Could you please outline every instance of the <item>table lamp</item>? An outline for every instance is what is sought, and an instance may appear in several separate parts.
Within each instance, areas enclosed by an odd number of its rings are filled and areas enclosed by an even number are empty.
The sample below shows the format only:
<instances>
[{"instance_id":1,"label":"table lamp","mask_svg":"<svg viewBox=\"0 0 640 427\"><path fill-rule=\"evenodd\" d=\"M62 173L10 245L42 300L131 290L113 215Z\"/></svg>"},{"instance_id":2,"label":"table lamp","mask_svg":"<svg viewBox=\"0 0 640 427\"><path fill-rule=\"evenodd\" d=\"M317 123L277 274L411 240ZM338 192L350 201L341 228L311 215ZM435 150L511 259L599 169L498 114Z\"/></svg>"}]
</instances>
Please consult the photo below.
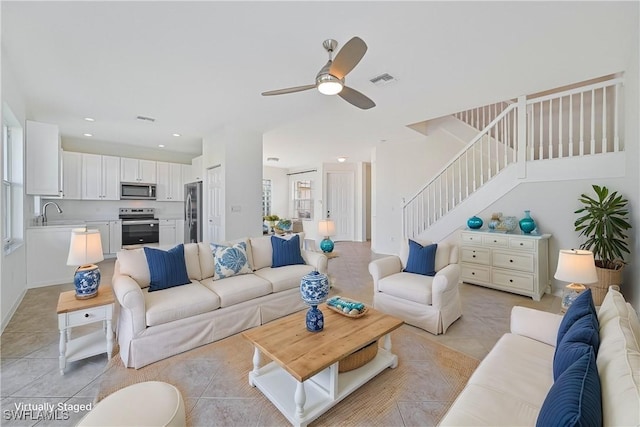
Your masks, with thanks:
<instances>
[{"instance_id":1,"label":"table lamp","mask_svg":"<svg viewBox=\"0 0 640 427\"><path fill-rule=\"evenodd\" d=\"M559 253L557 269L553 278L567 282L572 282L563 289L562 303L562 312L566 311L580 293L586 289L585 284L598 282L593 252L584 250L569 249L571 250L560 250Z\"/></svg>"},{"instance_id":2,"label":"table lamp","mask_svg":"<svg viewBox=\"0 0 640 427\"><path fill-rule=\"evenodd\" d=\"M324 238L320 244L320 248L323 252L328 253L332 252L334 248L334 244L329 237L335 235L335 223L330 219L326 219L324 220L320 220L318 224L318 234L324 236Z\"/></svg>"},{"instance_id":3,"label":"table lamp","mask_svg":"<svg viewBox=\"0 0 640 427\"><path fill-rule=\"evenodd\" d=\"M72 230L67 265L78 265L74 277L74 283L76 291L76 299L87 299L97 296L101 276L100 271L97 265L93 264L104 259L100 234L99 230L95 229L78 228Z\"/></svg>"}]
</instances>

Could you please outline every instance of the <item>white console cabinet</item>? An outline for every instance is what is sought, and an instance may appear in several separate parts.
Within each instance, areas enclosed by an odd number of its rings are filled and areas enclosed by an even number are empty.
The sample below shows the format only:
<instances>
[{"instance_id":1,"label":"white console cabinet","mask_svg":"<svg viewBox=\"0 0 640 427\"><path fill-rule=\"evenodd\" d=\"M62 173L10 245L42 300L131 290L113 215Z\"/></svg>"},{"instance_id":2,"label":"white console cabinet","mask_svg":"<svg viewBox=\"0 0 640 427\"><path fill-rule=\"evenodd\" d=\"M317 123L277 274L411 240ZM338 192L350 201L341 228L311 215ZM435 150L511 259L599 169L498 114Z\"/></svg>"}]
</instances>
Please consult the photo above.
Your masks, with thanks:
<instances>
[{"instance_id":1,"label":"white console cabinet","mask_svg":"<svg viewBox=\"0 0 640 427\"><path fill-rule=\"evenodd\" d=\"M539 301L546 290L549 283L548 243L551 235L547 234L541 235L510 234L476 231L460 231L460 256L461 276L463 282L475 284L532 297L535 301Z\"/></svg>"}]
</instances>

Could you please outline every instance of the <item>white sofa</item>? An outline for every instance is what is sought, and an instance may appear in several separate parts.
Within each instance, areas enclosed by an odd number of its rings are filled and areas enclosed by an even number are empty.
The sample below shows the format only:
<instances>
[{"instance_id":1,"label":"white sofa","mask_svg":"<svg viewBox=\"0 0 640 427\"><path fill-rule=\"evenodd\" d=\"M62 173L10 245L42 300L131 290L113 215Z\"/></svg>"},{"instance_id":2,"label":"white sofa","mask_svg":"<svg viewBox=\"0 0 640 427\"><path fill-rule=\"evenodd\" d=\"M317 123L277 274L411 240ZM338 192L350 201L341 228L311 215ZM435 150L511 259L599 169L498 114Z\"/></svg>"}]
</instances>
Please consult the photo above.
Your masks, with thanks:
<instances>
[{"instance_id":1,"label":"white sofa","mask_svg":"<svg viewBox=\"0 0 640 427\"><path fill-rule=\"evenodd\" d=\"M460 279L460 268L458 264L458 252L455 245L445 244L438 244L435 256L435 276L427 276L403 271L407 264L409 249L406 244L401 247L400 256L389 256L372 261L369 265L369 271L373 278L374 286L373 304L376 309L400 318L409 324L423 329L435 335L445 333L448 327L462 315L461 304L458 287ZM418 241L421 245L425 246L431 243Z\"/></svg>"},{"instance_id":2,"label":"white sofa","mask_svg":"<svg viewBox=\"0 0 640 427\"><path fill-rule=\"evenodd\" d=\"M272 256L271 235L226 242L228 246L241 241L246 242L249 267L253 272L214 280L214 260L211 248L208 243L184 244L184 255L188 277L192 283L149 293L150 273L143 249L125 250L118 252L112 282L114 293L119 304L117 335L121 357L125 366L139 368L159 360L226 337L300 310L306 307L301 299L299 288L301 278L313 270L327 273L327 259L325 254L301 250L301 254L306 264L272 268ZM301 246L305 235L299 234Z\"/></svg>"},{"instance_id":3,"label":"white sofa","mask_svg":"<svg viewBox=\"0 0 640 427\"><path fill-rule=\"evenodd\" d=\"M553 385L553 362L558 330L563 316L522 307L514 307L511 316L511 332L503 335L490 352L482 361L440 423L441 426L535 426L546 397ZM602 393L602 426L640 426L640 323L635 312L618 291L610 289L598 313L600 343L596 358L596 365ZM549 403L563 403L554 393ZM555 423L561 425L560 418Z\"/></svg>"}]
</instances>

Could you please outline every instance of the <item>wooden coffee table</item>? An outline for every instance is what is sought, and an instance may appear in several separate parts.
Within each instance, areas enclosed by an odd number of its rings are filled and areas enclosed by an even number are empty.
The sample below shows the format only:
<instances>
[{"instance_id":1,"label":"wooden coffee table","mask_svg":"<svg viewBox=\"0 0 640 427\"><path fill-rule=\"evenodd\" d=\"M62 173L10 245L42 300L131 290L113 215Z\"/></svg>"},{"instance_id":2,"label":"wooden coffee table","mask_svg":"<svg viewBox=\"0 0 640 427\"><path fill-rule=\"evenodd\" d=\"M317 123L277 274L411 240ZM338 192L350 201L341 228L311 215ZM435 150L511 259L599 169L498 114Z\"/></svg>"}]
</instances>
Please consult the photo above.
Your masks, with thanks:
<instances>
[{"instance_id":1,"label":"wooden coffee table","mask_svg":"<svg viewBox=\"0 0 640 427\"><path fill-rule=\"evenodd\" d=\"M350 318L337 313L322 304L320 308L324 315L325 323L323 331L314 333L307 331L305 324L306 310L285 317L245 332L242 335L254 345L253 369L249 374L249 384L260 389L294 426L306 426L354 391L388 367L395 368L397 364L397 356L391 353L390 333L402 325L403 321L370 308L364 316L357 318ZM384 347L379 349L375 358L360 368L348 372L338 373L338 366L340 360L384 336ZM261 353L273 361L260 368Z\"/></svg>"}]
</instances>

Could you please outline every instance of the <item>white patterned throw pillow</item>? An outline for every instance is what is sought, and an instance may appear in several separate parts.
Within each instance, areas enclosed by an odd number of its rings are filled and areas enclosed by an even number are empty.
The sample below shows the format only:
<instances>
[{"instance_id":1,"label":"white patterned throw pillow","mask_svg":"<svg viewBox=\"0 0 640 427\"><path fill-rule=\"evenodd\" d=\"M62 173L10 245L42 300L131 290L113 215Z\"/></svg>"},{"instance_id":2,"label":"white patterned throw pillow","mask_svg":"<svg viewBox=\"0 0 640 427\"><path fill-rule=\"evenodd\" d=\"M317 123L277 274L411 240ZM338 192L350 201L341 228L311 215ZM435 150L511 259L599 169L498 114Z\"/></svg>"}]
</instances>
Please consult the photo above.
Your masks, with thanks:
<instances>
[{"instance_id":1,"label":"white patterned throw pillow","mask_svg":"<svg viewBox=\"0 0 640 427\"><path fill-rule=\"evenodd\" d=\"M246 242L240 242L231 246L227 246L210 243L210 245L214 259L215 272L214 273L214 280L217 280L236 275L252 273L252 271L249 266L246 250Z\"/></svg>"}]
</instances>

